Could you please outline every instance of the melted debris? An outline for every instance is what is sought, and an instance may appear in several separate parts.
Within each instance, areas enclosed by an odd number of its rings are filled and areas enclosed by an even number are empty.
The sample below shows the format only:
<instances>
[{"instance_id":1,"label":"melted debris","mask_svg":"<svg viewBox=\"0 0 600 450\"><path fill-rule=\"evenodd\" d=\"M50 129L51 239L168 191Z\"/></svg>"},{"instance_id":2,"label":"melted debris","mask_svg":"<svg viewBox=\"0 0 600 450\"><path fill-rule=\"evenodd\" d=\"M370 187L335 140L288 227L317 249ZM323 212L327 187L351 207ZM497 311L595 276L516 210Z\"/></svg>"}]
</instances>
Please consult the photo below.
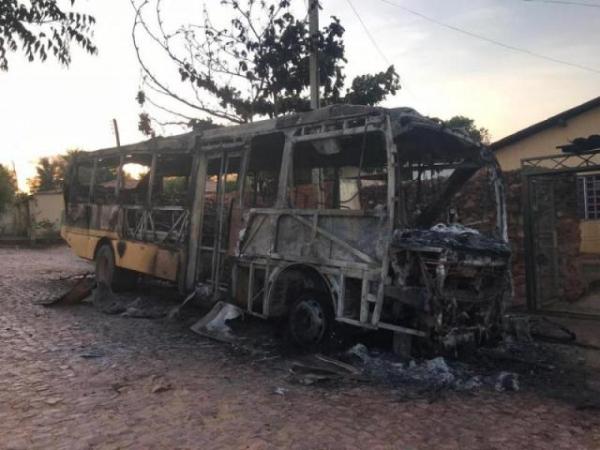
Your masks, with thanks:
<instances>
[{"instance_id":1,"label":"melted debris","mask_svg":"<svg viewBox=\"0 0 600 450\"><path fill-rule=\"evenodd\" d=\"M399 361L395 355L375 350L369 351L363 344L357 344L345 354L356 364L361 367L367 376L376 381L391 385L396 389L413 390L419 392L447 390L462 391L469 391L487 386L491 387L495 386L497 377L492 374L484 376L478 373L468 366L456 361L450 361L443 357L438 357L431 359L411 360L407 362Z\"/></svg>"},{"instance_id":2,"label":"melted debris","mask_svg":"<svg viewBox=\"0 0 600 450\"><path fill-rule=\"evenodd\" d=\"M505 257L510 256L510 249L509 245L499 240L485 236L476 231L458 224L448 226L440 224L428 229L396 230L392 245L401 248L428 247L449 249L471 253L477 253L485 255L495 255Z\"/></svg>"}]
</instances>

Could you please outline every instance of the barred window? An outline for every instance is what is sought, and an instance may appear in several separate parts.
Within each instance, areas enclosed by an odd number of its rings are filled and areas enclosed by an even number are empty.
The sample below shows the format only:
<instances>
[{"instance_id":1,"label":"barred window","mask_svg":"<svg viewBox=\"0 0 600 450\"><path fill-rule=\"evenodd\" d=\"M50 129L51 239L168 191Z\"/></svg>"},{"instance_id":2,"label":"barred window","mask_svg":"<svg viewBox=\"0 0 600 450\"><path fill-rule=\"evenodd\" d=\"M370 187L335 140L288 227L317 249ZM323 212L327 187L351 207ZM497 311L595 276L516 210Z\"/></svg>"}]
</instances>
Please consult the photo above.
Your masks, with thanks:
<instances>
[{"instance_id":1,"label":"barred window","mask_svg":"<svg viewBox=\"0 0 600 450\"><path fill-rule=\"evenodd\" d=\"M600 219L600 174L580 176L577 177L579 207L579 214L581 218L588 220L596 220Z\"/></svg>"}]
</instances>

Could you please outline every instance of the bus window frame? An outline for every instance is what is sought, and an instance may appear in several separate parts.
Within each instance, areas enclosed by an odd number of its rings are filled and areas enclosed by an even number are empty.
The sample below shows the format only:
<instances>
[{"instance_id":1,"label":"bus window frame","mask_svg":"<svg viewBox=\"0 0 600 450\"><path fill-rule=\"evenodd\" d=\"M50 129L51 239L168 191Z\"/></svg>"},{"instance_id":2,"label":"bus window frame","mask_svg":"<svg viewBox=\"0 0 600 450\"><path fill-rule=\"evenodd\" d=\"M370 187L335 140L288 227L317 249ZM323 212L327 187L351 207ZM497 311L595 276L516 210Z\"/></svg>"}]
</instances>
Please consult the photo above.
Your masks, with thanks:
<instances>
[{"instance_id":1,"label":"bus window frame","mask_svg":"<svg viewBox=\"0 0 600 450\"><path fill-rule=\"evenodd\" d=\"M149 151L144 151L142 152L139 151L120 155L120 160L118 172L118 179L116 189L116 204L127 206L147 207L152 205L151 198L154 176L153 172L155 169L157 153ZM150 156L150 164L148 190L144 199L144 201L139 204L128 202L126 202L122 195L123 191L125 191L124 186L125 179L123 167L131 162L127 162L128 157L138 156L136 155L145 155Z\"/></svg>"},{"instance_id":2,"label":"bus window frame","mask_svg":"<svg viewBox=\"0 0 600 450\"><path fill-rule=\"evenodd\" d=\"M68 188L69 186L68 198L64 198L71 204L89 204L93 203L94 183L96 170L97 158L82 157L76 158L69 170L68 177ZM87 199L83 201L78 199L73 189L74 186L79 186L79 169L81 165L87 165L88 163L91 167L90 183L88 186Z\"/></svg>"},{"instance_id":3,"label":"bus window frame","mask_svg":"<svg viewBox=\"0 0 600 450\"><path fill-rule=\"evenodd\" d=\"M195 190L196 175L199 158L199 153L182 150L181 151L159 152L153 153L152 165L150 170L149 189L147 200L147 206L150 208L161 208L174 207L188 209L193 209L193 198ZM161 184L166 176L157 177L158 166L159 160L164 157L188 157L191 161L189 172L187 175L168 175L168 177L183 177L187 178L185 197L184 201L179 204L163 204L159 199L155 201L155 188L160 180Z\"/></svg>"},{"instance_id":4,"label":"bus window frame","mask_svg":"<svg viewBox=\"0 0 600 450\"><path fill-rule=\"evenodd\" d=\"M291 136L289 132L281 131L275 131L254 136L248 140L242 151L241 172L241 178L239 183L240 207L241 211L247 211L255 209L260 210L264 210L281 209L285 208L286 198L285 188L282 192L282 183L287 183L287 176L284 172L284 169L289 151L288 147L291 145ZM246 190L246 181L250 167L254 143L257 138L268 136L270 135L283 137L283 145L281 149L281 160L276 178L277 186L273 204L268 207L259 207L247 205L245 200Z\"/></svg>"},{"instance_id":5,"label":"bus window frame","mask_svg":"<svg viewBox=\"0 0 600 450\"><path fill-rule=\"evenodd\" d=\"M97 156L93 157L93 168L92 183L90 187L89 203L97 205L119 205L119 186L121 182L120 178L121 176L121 168L123 161L123 155L113 154L115 155ZM116 167L117 169L117 176L115 186L113 189L114 200L111 202L98 203L97 199L96 190L98 167L99 161L105 159L118 158L119 158L119 163Z\"/></svg>"},{"instance_id":6,"label":"bus window frame","mask_svg":"<svg viewBox=\"0 0 600 450\"><path fill-rule=\"evenodd\" d=\"M395 184L395 155L395 145L389 124L383 128L370 130L365 129L364 133L378 135L382 137L382 150L386 160L386 189L385 214L390 217L395 216L394 200ZM288 154L284 152L282 166L284 161L288 160L288 164L286 178L280 180L280 192L283 186L281 207L284 208L288 205L293 209L308 211L313 209L296 208L292 200L291 190L294 188L294 170L293 163L294 153L297 145L301 143L307 143L332 138L339 139L345 136L342 134L324 137L317 135L312 139L304 137L299 138L293 135L287 134L288 139L285 146L289 145ZM340 208L326 209L317 209L320 214L332 214L361 215L376 214L378 209L372 209L348 210ZM355 136L362 136L363 133L356 133Z\"/></svg>"}]
</instances>

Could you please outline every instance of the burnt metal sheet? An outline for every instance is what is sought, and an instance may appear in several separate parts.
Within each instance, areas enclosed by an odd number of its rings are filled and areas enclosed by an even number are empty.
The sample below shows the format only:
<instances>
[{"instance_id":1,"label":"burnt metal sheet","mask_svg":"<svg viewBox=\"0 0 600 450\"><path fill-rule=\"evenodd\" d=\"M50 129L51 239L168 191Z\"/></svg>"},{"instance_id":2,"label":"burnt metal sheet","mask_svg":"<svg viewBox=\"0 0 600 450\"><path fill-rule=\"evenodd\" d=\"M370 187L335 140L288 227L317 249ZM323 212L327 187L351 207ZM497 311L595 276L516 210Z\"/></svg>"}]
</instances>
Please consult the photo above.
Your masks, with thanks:
<instances>
[{"instance_id":1,"label":"burnt metal sheet","mask_svg":"<svg viewBox=\"0 0 600 450\"><path fill-rule=\"evenodd\" d=\"M458 251L466 251L482 255L494 255L508 258L511 252L509 244L500 240L488 237L479 233L465 230L459 231L438 231L434 229L412 229L410 230L397 230L394 235L394 239L392 245L399 248L412 249L416 249L424 247L442 249L450 249Z\"/></svg>"}]
</instances>

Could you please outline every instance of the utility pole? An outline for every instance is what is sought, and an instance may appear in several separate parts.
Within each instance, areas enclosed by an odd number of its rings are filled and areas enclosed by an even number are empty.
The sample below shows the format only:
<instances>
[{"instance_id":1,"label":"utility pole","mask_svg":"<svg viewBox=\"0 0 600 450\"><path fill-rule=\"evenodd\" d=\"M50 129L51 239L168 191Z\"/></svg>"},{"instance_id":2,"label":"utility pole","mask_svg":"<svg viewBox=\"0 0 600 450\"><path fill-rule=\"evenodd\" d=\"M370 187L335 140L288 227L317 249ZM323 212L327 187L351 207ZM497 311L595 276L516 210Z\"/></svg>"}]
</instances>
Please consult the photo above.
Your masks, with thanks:
<instances>
[{"instance_id":1,"label":"utility pole","mask_svg":"<svg viewBox=\"0 0 600 450\"><path fill-rule=\"evenodd\" d=\"M318 59L318 44L317 46L319 35L319 0L309 0L309 27L311 40L310 65L310 79L311 101L311 108L314 110L320 108L320 90L319 92L320 79Z\"/></svg>"},{"instance_id":2,"label":"utility pole","mask_svg":"<svg viewBox=\"0 0 600 450\"><path fill-rule=\"evenodd\" d=\"M114 132L115 134L117 147L119 147L121 146L120 142L120 138L117 120L114 118L112 119Z\"/></svg>"},{"instance_id":3,"label":"utility pole","mask_svg":"<svg viewBox=\"0 0 600 450\"><path fill-rule=\"evenodd\" d=\"M12 164L13 174L15 181L17 185L17 191L18 189L18 179L16 167L14 160L11 161Z\"/></svg>"}]
</instances>

